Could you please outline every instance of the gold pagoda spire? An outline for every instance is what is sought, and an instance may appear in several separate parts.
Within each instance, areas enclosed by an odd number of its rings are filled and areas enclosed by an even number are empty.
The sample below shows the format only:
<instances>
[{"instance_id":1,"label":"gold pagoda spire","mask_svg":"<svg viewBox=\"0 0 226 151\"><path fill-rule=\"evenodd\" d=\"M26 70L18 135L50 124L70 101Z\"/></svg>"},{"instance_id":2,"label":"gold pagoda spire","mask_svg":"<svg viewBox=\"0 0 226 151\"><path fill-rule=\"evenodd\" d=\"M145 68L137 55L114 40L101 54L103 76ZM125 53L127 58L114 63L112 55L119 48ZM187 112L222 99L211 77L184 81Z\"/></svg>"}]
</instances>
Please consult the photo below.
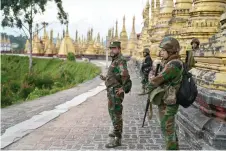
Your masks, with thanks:
<instances>
[{"instance_id":1,"label":"gold pagoda spire","mask_svg":"<svg viewBox=\"0 0 226 151\"><path fill-rule=\"evenodd\" d=\"M47 43L47 47L45 51L45 56L53 56L53 54L56 54L55 49L53 43L53 30L51 30L50 33L50 38Z\"/></svg>"},{"instance_id":2,"label":"gold pagoda spire","mask_svg":"<svg viewBox=\"0 0 226 151\"><path fill-rule=\"evenodd\" d=\"M112 36L112 40L114 40L114 26L112 29L112 33L111 31L112 35L110 36Z\"/></svg>"},{"instance_id":3,"label":"gold pagoda spire","mask_svg":"<svg viewBox=\"0 0 226 151\"><path fill-rule=\"evenodd\" d=\"M69 37L68 25L67 23L66 30L66 35L65 36Z\"/></svg>"},{"instance_id":4,"label":"gold pagoda spire","mask_svg":"<svg viewBox=\"0 0 226 151\"><path fill-rule=\"evenodd\" d=\"M58 53L60 46L61 41L60 38L59 33L58 33L56 45L56 50Z\"/></svg>"},{"instance_id":5,"label":"gold pagoda spire","mask_svg":"<svg viewBox=\"0 0 226 151\"><path fill-rule=\"evenodd\" d=\"M129 52L126 50L128 42L128 38L125 25L125 16L124 14L123 21L123 25L122 30L120 34L120 38L121 46L122 54L127 55L129 55Z\"/></svg>"},{"instance_id":6,"label":"gold pagoda spire","mask_svg":"<svg viewBox=\"0 0 226 151\"><path fill-rule=\"evenodd\" d=\"M75 50L73 42L69 35L68 27L68 23L66 29L66 34L61 43L60 48L58 54L59 57L65 57L69 54L67 53L71 53L75 54Z\"/></svg>"},{"instance_id":7,"label":"gold pagoda spire","mask_svg":"<svg viewBox=\"0 0 226 151\"><path fill-rule=\"evenodd\" d=\"M97 38L97 42L101 43L100 42L100 33L98 32Z\"/></svg>"},{"instance_id":8,"label":"gold pagoda spire","mask_svg":"<svg viewBox=\"0 0 226 151\"><path fill-rule=\"evenodd\" d=\"M90 40L93 41L93 28L91 28L90 36Z\"/></svg>"},{"instance_id":9,"label":"gold pagoda spire","mask_svg":"<svg viewBox=\"0 0 226 151\"><path fill-rule=\"evenodd\" d=\"M118 40L118 21L116 19L116 28L114 40Z\"/></svg>"},{"instance_id":10,"label":"gold pagoda spire","mask_svg":"<svg viewBox=\"0 0 226 151\"><path fill-rule=\"evenodd\" d=\"M137 36L135 32L135 15L133 18L132 31L130 35L130 38L128 43L127 50L128 50L130 55L136 56L136 52L135 48L136 50L137 40Z\"/></svg>"}]
</instances>

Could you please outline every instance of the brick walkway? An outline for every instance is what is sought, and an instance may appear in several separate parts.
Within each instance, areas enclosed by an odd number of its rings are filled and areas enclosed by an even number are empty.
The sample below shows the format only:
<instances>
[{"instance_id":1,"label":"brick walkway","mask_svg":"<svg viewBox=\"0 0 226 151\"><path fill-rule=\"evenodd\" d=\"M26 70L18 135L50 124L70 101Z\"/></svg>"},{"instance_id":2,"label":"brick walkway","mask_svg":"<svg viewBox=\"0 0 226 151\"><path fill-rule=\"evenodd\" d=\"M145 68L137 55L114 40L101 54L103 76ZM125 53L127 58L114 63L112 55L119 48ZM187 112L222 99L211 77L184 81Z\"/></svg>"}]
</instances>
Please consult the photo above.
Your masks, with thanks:
<instances>
[{"instance_id":1,"label":"brick walkway","mask_svg":"<svg viewBox=\"0 0 226 151\"><path fill-rule=\"evenodd\" d=\"M58 149L56 150L65 149L98 149L96 150L107 149L103 146L109 141L108 133L111 129L111 125L110 120L107 109L107 102L106 91L102 91L102 92L95 96L89 99L85 102L80 105L73 108L69 111L38 129L33 132L29 135L23 138L5 149L16 150L27 150L42 149L49 150ZM154 115L152 120L146 121L146 124L144 128L141 128L146 101L146 97L138 97L136 92L140 90L140 84L138 79L133 75L133 88L131 93L126 95L123 103L124 107L124 130L123 135L122 146L116 148L119 149L132 149L141 150L139 149L155 150L164 149L164 142L161 133L159 124L156 115L158 109L154 108ZM182 140L180 140L180 149L186 150L191 148Z\"/></svg>"}]
</instances>

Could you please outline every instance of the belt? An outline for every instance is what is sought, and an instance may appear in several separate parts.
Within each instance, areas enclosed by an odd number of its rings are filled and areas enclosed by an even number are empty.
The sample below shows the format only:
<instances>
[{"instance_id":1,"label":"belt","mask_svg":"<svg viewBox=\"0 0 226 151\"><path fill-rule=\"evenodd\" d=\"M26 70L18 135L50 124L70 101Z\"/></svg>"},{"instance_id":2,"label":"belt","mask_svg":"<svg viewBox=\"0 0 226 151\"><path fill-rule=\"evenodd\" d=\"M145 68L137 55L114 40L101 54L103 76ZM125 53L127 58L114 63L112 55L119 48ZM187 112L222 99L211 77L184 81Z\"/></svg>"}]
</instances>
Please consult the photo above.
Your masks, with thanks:
<instances>
[{"instance_id":1,"label":"belt","mask_svg":"<svg viewBox=\"0 0 226 151\"><path fill-rule=\"evenodd\" d=\"M107 91L111 91L115 89L116 88L120 88L121 86L120 84L119 86L107 87Z\"/></svg>"}]
</instances>

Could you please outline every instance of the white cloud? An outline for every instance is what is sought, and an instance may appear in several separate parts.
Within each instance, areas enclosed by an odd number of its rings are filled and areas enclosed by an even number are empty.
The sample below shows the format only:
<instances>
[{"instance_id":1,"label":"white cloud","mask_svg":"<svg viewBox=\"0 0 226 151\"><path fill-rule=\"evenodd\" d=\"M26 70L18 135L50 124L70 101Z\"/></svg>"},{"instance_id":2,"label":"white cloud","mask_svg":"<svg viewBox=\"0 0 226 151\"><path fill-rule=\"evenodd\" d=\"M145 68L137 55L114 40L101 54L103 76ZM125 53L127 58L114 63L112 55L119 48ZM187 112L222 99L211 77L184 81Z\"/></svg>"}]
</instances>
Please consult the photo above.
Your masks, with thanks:
<instances>
[{"instance_id":1,"label":"white cloud","mask_svg":"<svg viewBox=\"0 0 226 151\"><path fill-rule=\"evenodd\" d=\"M117 18L118 20L118 33L120 34L122 28L123 16L126 15L126 26L128 37L131 31L132 25L132 19L135 14L136 20L136 32L138 33L141 31L143 19L142 18L142 11L146 3L146 0L62 0L64 9L69 15L69 32L71 37L74 38L76 30L78 30L79 36L84 35L86 38L88 28L92 27L94 32L95 37L99 31L101 36L105 38L106 34L107 36L108 29L114 26ZM54 29L54 38L59 32L62 36L62 32L65 26L61 25L57 19L57 8L54 2L49 2L46 8L46 12L42 15L37 15L34 20L39 23L44 21L50 24L47 29L48 32L50 29ZM10 34L18 34L10 28L5 28L3 32L7 32ZM42 30L41 36L43 32ZM151 0L150 1L151 4Z\"/></svg>"}]
</instances>

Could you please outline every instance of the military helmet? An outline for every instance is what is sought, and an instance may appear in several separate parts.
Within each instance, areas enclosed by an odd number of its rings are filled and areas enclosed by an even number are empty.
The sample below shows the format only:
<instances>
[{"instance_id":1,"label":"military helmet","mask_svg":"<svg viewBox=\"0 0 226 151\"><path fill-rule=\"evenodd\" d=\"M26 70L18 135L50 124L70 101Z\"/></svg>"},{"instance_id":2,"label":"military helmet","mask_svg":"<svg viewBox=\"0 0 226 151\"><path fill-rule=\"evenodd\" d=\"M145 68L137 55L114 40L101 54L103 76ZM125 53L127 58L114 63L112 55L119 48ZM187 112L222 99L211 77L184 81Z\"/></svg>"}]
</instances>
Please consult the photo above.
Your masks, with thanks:
<instances>
[{"instance_id":1,"label":"military helmet","mask_svg":"<svg viewBox=\"0 0 226 151\"><path fill-rule=\"evenodd\" d=\"M164 49L169 52L179 52L180 50L180 45L177 39L176 39L172 37L164 37L159 46L160 48Z\"/></svg>"},{"instance_id":2,"label":"military helmet","mask_svg":"<svg viewBox=\"0 0 226 151\"><path fill-rule=\"evenodd\" d=\"M197 38L193 38L191 42L191 46L194 42L195 43L198 45L200 44L200 42Z\"/></svg>"},{"instance_id":3,"label":"military helmet","mask_svg":"<svg viewBox=\"0 0 226 151\"><path fill-rule=\"evenodd\" d=\"M112 43L111 41L109 48L121 47L121 42L119 41L113 41Z\"/></svg>"},{"instance_id":4,"label":"military helmet","mask_svg":"<svg viewBox=\"0 0 226 151\"><path fill-rule=\"evenodd\" d=\"M147 48L146 47L143 51L143 53L150 53L150 50Z\"/></svg>"}]
</instances>

